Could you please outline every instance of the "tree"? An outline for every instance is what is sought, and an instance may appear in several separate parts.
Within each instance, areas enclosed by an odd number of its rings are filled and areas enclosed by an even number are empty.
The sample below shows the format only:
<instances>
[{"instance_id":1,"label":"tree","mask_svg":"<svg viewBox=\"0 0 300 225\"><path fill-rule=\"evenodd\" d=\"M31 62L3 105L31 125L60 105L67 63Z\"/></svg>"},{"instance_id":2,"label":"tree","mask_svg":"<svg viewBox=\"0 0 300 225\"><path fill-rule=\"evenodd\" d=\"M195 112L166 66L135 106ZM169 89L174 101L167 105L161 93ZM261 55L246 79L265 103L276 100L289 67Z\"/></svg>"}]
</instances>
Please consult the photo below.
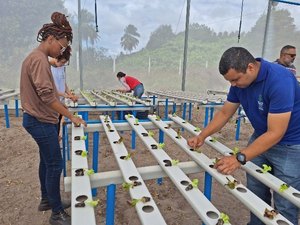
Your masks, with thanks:
<instances>
[{"instance_id":1,"label":"tree","mask_svg":"<svg viewBox=\"0 0 300 225\"><path fill-rule=\"evenodd\" d=\"M99 34L95 31L94 24L94 15L85 9L82 9L81 12L81 25L82 39L85 41L87 49L89 47L89 43L93 46L99 39L100 38Z\"/></svg>"},{"instance_id":2,"label":"tree","mask_svg":"<svg viewBox=\"0 0 300 225\"><path fill-rule=\"evenodd\" d=\"M207 26L203 24L199 25L198 23L194 23L190 25L190 38L194 40L200 40L205 42L209 42L217 40L217 36L215 32L210 28Z\"/></svg>"},{"instance_id":3,"label":"tree","mask_svg":"<svg viewBox=\"0 0 300 225\"><path fill-rule=\"evenodd\" d=\"M124 30L124 34L121 38L121 42L120 43L122 47L125 51L129 51L131 53L133 49L134 49L138 46L139 42L140 41L136 38L139 37L140 37L140 35L137 31L137 28L133 25L129 24Z\"/></svg>"},{"instance_id":4,"label":"tree","mask_svg":"<svg viewBox=\"0 0 300 225\"><path fill-rule=\"evenodd\" d=\"M0 55L6 58L12 55L16 48L27 46L32 46L33 43L36 43L36 36L38 31L41 27L43 23L51 22L51 14L55 11L59 11L65 14L67 11L64 7L63 0L53 0L50 5L48 0L32 0L29 5L27 0L10 0L8 1L1 1L0 14L0 35L1 45L6 47L1 47L0 49L2 50Z\"/></svg>"},{"instance_id":5,"label":"tree","mask_svg":"<svg viewBox=\"0 0 300 225\"><path fill-rule=\"evenodd\" d=\"M166 43L175 37L175 34L173 33L171 25L160 25L155 31L151 33L149 40L146 46L147 49L152 50L159 48L164 44Z\"/></svg>"},{"instance_id":6,"label":"tree","mask_svg":"<svg viewBox=\"0 0 300 225\"><path fill-rule=\"evenodd\" d=\"M266 48L267 58L278 56L280 48L287 44L296 45L298 38L295 24L294 23L294 18L292 18L290 12L284 9L276 10L276 8L272 8L270 16L269 28L267 32L267 37ZM260 56L262 51L262 45L264 37L265 28L266 22L266 14L263 14L257 21L254 27L245 35L246 44L252 47L252 51L254 55ZM253 43L257 43L254 46Z\"/></svg>"}]
</instances>

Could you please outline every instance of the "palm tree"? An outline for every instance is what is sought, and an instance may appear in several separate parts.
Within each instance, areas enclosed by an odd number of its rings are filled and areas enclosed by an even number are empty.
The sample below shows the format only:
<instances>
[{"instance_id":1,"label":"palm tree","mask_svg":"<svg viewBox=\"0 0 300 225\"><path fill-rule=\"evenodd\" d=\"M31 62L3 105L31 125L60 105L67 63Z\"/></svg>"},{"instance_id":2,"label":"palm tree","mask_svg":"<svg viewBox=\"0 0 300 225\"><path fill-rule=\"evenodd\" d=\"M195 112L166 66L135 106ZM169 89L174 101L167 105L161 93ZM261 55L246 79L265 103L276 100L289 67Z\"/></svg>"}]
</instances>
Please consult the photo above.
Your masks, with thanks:
<instances>
[{"instance_id":1,"label":"palm tree","mask_svg":"<svg viewBox=\"0 0 300 225\"><path fill-rule=\"evenodd\" d=\"M90 42L93 46L94 44L94 43L98 41L100 37L98 33L95 30L93 25L94 21L94 15L85 9L82 9L81 12L81 26L82 38L85 42L86 44L86 48L88 48Z\"/></svg>"},{"instance_id":2,"label":"palm tree","mask_svg":"<svg viewBox=\"0 0 300 225\"><path fill-rule=\"evenodd\" d=\"M140 37L140 35L137 31L137 28L133 25L129 24L124 30L125 33L124 34L121 38L121 42L120 43L122 47L125 51L129 51L129 53L138 46L139 42L140 41L136 38L139 37Z\"/></svg>"}]
</instances>

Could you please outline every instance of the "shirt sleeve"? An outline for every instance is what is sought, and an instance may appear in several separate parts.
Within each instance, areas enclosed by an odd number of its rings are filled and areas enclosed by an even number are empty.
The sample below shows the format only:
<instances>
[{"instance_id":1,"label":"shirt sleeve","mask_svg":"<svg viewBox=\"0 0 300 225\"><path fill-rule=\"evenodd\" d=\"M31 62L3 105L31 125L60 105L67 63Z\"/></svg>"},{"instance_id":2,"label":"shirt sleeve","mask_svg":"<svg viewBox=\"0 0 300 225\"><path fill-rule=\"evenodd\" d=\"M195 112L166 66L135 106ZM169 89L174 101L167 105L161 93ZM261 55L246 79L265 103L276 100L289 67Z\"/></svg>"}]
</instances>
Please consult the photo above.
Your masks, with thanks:
<instances>
[{"instance_id":1,"label":"shirt sleeve","mask_svg":"<svg viewBox=\"0 0 300 225\"><path fill-rule=\"evenodd\" d=\"M125 77L122 77L120 80L121 84L125 87L126 91L130 91L131 90L129 86L126 82Z\"/></svg>"},{"instance_id":2,"label":"shirt sleeve","mask_svg":"<svg viewBox=\"0 0 300 225\"><path fill-rule=\"evenodd\" d=\"M234 103L240 103L239 99L236 93L237 89L231 86L229 90L229 92L227 96L227 101Z\"/></svg>"},{"instance_id":3,"label":"shirt sleeve","mask_svg":"<svg viewBox=\"0 0 300 225\"><path fill-rule=\"evenodd\" d=\"M31 64L30 75L37 94L40 98L45 104L49 104L55 101L56 99L56 90L54 86L53 87L54 83L52 76L50 68L48 65L48 61L46 65L41 58L38 58Z\"/></svg>"}]
</instances>

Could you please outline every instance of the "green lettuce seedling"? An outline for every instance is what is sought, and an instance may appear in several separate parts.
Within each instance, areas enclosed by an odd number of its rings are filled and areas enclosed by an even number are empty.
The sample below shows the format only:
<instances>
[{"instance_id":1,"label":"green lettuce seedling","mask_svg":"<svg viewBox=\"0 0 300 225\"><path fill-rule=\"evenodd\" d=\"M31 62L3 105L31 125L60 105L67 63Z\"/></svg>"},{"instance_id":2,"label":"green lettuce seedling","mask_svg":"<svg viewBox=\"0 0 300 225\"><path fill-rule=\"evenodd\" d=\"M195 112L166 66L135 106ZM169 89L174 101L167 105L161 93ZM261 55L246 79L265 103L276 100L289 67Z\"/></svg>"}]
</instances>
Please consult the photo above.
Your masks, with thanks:
<instances>
[{"instance_id":1,"label":"green lettuce seedling","mask_svg":"<svg viewBox=\"0 0 300 225\"><path fill-rule=\"evenodd\" d=\"M233 150L233 155L237 155L238 151L239 153L239 148L238 147L234 147Z\"/></svg>"},{"instance_id":2,"label":"green lettuce seedling","mask_svg":"<svg viewBox=\"0 0 300 225\"><path fill-rule=\"evenodd\" d=\"M199 127L195 127L195 131L198 132L200 132L200 128Z\"/></svg>"},{"instance_id":3,"label":"green lettuce seedling","mask_svg":"<svg viewBox=\"0 0 300 225\"><path fill-rule=\"evenodd\" d=\"M227 176L226 178L228 181L228 183L224 185L227 186L231 189L235 189L235 188L238 183L235 179L232 181L231 182Z\"/></svg>"},{"instance_id":4,"label":"green lettuce seedling","mask_svg":"<svg viewBox=\"0 0 300 225\"><path fill-rule=\"evenodd\" d=\"M289 187L289 185L285 183L281 185L279 189L279 193L280 191L281 193L288 189Z\"/></svg>"},{"instance_id":5,"label":"green lettuce seedling","mask_svg":"<svg viewBox=\"0 0 300 225\"><path fill-rule=\"evenodd\" d=\"M198 186L199 180L197 179L193 179L191 185L194 187L192 188L197 188Z\"/></svg>"},{"instance_id":6,"label":"green lettuce seedling","mask_svg":"<svg viewBox=\"0 0 300 225\"><path fill-rule=\"evenodd\" d=\"M229 216L227 214L223 213L220 214L220 218L223 222L223 224L224 224L228 223L226 224L230 223L229 220Z\"/></svg>"},{"instance_id":7,"label":"green lettuce seedling","mask_svg":"<svg viewBox=\"0 0 300 225\"><path fill-rule=\"evenodd\" d=\"M266 173L272 170L272 167L267 165L268 164L263 164L262 167L263 167L262 172L265 173Z\"/></svg>"},{"instance_id":8,"label":"green lettuce seedling","mask_svg":"<svg viewBox=\"0 0 300 225\"><path fill-rule=\"evenodd\" d=\"M93 169L88 169L90 170L86 170L86 174L89 176L95 173Z\"/></svg>"},{"instance_id":9,"label":"green lettuce seedling","mask_svg":"<svg viewBox=\"0 0 300 225\"><path fill-rule=\"evenodd\" d=\"M152 137L154 136L154 132L153 131L149 131L148 134L151 138Z\"/></svg>"},{"instance_id":10,"label":"green lettuce seedling","mask_svg":"<svg viewBox=\"0 0 300 225\"><path fill-rule=\"evenodd\" d=\"M158 149L163 149L165 147L165 143L159 143L158 145Z\"/></svg>"},{"instance_id":11,"label":"green lettuce seedling","mask_svg":"<svg viewBox=\"0 0 300 225\"><path fill-rule=\"evenodd\" d=\"M92 201L94 200L86 200L85 202L86 204L91 206L94 207L95 207L99 204L100 200Z\"/></svg>"},{"instance_id":12,"label":"green lettuce seedling","mask_svg":"<svg viewBox=\"0 0 300 225\"><path fill-rule=\"evenodd\" d=\"M82 157L87 157L87 151L82 151L81 154Z\"/></svg>"},{"instance_id":13,"label":"green lettuce seedling","mask_svg":"<svg viewBox=\"0 0 300 225\"><path fill-rule=\"evenodd\" d=\"M171 160L172 167L173 166L174 166L178 164L179 162L179 160Z\"/></svg>"},{"instance_id":14,"label":"green lettuce seedling","mask_svg":"<svg viewBox=\"0 0 300 225\"><path fill-rule=\"evenodd\" d=\"M215 137L212 137L210 141L214 143L218 141L217 140Z\"/></svg>"},{"instance_id":15,"label":"green lettuce seedling","mask_svg":"<svg viewBox=\"0 0 300 225\"><path fill-rule=\"evenodd\" d=\"M122 183L122 187L126 190L128 190L133 187L133 183L129 183L126 182Z\"/></svg>"}]
</instances>

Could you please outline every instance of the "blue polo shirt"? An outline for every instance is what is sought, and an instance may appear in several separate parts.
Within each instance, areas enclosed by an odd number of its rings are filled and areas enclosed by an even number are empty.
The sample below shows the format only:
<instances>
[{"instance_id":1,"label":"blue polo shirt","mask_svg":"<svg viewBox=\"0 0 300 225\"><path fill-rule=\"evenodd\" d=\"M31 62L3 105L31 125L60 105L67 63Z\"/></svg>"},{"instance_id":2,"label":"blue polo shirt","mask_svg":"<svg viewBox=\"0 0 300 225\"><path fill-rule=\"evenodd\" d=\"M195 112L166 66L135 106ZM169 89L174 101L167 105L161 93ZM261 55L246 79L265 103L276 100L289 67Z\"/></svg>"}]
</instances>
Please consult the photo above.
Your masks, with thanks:
<instances>
[{"instance_id":1,"label":"blue polo shirt","mask_svg":"<svg viewBox=\"0 0 300 225\"><path fill-rule=\"evenodd\" d=\"M300 87L294 75L288 70L280 65L268 62L258 57L257 61L261 62L261 66L257 78L251 85L246 88L240 88L231 86L228 94L227 101L234 103L239 103L241 104L255 131L256 135L260 136L267 131L267 119L268 113L279 113L292 112L288 127L286 133L279 143L280 144L295 145L300 143Z\"/></svg>"}]
</instances>

